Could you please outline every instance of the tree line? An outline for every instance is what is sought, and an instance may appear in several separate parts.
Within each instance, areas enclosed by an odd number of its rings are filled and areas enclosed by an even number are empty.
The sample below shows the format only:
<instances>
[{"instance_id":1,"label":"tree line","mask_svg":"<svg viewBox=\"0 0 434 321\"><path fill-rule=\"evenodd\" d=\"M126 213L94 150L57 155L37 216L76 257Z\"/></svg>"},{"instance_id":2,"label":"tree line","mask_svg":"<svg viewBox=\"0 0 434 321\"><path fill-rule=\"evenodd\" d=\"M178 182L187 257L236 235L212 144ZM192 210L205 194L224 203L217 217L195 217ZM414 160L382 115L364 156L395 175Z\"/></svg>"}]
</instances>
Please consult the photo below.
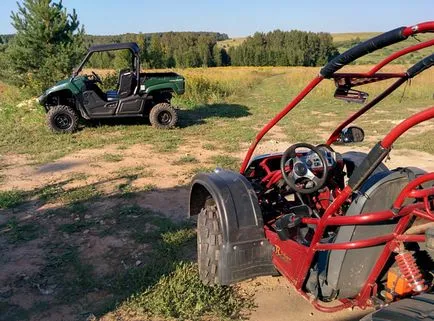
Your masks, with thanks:
<instances>
[{"instance_id":1,"label":"tree line","mask_svg":"<svg viewBox=\"0 0 434 321\"><path fill-rule=\"evenodd\" d=\"M230 61L225 50L217 45L217 41L228 39L226 34L203 32L164 32L166 33L143 34L128 34L117 36L87 36L87 42L88 46L95 44L126 42L135 42L140 46L142 68L168 68L205 67L224 66L229 65ZM131 61L128 52L106 52L98 55L90 62L92 67L101 68L119 68L126 65Z\"/></svg>"},{"instance_id":2,"label":"tree line","mask_svg":"<svg viewBox=\"0 0 434 321\"><path fill-rule=\"evenodd\" d=\"M298 30L286 31L277 30L267 33L256 33L252 36L247 38L243 43L236 47L231 47L228 52L232 65L237 66L319 66L324 64L339 53L334 45L332 36L328 33L319 33L299 31Z\"/></svg>"}]
</instances>

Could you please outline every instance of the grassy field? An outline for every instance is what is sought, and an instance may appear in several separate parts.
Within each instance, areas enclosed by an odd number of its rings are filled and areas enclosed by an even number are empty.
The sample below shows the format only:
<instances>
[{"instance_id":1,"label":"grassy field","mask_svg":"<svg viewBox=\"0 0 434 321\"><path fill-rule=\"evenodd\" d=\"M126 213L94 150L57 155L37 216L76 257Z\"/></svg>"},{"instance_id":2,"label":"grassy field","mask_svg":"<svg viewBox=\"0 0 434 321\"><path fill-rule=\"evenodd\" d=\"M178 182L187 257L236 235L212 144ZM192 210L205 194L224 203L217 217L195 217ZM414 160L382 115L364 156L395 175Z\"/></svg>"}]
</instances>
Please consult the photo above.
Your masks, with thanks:
<instances>
[{"instance_id":1,"label":"grassy field","mask_svg":"<svg viewBox=\"0 0 434 321\"><path fill-rule=\"evenodd\" d=\"M259 129L297 94L320 68L286 67L249 68L248 67L176 70L187 78L187 93L173 100L180 107L179 128L167 131L157 131L143 120L86 123L78 132L71 135L54 135L45 127L43 111L34 98L23 95L20 89L0 83L0 241L0 264L14 266L17 253L32 253L27 271L20 273L12 281L0 272L0 295L0 316L6 316L8 320L30 320L35 316L44 319L59 313L104 320L127 320L188 318L209 320L238 319L253 306L251 296L236 287L203 287L198 279L194 262L195 244L194 222L178 218L185 214L188 184L193 174L219 167L237 169L243 154ZM334 83L326 81L265 137L265 153L271 142L279 141L288 145L301 141L313 143L323 142L336 125L361 106L333 99ZM408 86L401 88L380 105L355 123L365 128L367 139L361 146L371 146L402 119L433 104L434 70L418 75ZM431 121L410 131L394 145L396 149L413 149L434 154L434 125ZM364 87L374 98L388 83L379 83ZM365 71L370 66L348 66L347 71ZM405 70L408 66L393 65L385 71ZM34 298L26 306L19 299L28 296ZM3 293L4 286L10 286L12 292Z\"/></svg>"},{"instance_id":2,"label":"grassy field","mask_svg":"<svg viewBox=\"0 0 434 321\"><path fill-rule=\"evenodd\" d=\"M30 97L23 98L18 88L5 87L0 99L0 119L2 123L0 130L0 154L11 152L28 154L37 164L56 159L74 151L86 148L95 148L110 144L132 145L138 143L152 144L157 152L172 152L185 142L193 140L200 134L202 142L212 144L217 142L222 150L230 152L237 151L243 143L250 142L258 129L297 94L308 81L318 72L318 68L286 67L269 67L255 68L241 67L237 68L189 69L176 71L187 77L187 87L186 94L174 99L175 104L181 106L179 128L171 131L163 131L156 135L153 128L143 125L143 121L89 123L78 133L71 135L52 135L45 126L43 109ZM281 123L290 142L309 138L318 143L323 138L323 132L331 130L334 125L359 107L355 104L349 104L332 98L334 84L330 81L326 81ZM385 123L376 127L372 121L378 121L378 114L372 112L361 118L359 124L367 128L367 135L374 136L384 135L393 123L403 118L410 113L432 103L432 86L434 82L433 71L428 71L418 76L407 86L403 86L393 94L378 107L382 112ZM372 98L387 86L387 82L364 86ZM411 133L400 141L397 147L404 147L412 144L417 135ZM367 70L366 66L350 66L343 70L352 71ZM433 153L433 146L420 145L415 148ZM406 66L391 66L386 71L406 70ZM324 123L320 134L317 124ZM329 119L324 119L324 114L329 115Z\"/></svg>"}]
</instances>

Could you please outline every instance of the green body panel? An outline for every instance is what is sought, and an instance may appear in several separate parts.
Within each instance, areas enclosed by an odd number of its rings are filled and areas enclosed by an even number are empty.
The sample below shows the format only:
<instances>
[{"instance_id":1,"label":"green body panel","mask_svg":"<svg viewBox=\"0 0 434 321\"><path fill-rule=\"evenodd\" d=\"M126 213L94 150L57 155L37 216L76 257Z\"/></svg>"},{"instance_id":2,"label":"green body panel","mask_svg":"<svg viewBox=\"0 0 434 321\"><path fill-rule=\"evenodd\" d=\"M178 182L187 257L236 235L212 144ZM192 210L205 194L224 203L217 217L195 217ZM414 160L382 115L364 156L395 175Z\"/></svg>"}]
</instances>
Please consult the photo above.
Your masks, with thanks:
<instances>
[{"instance_id":1,"label":"green body panel","mask_svg":"<svg viewBox=\"0 0 434 321\"><path fill-rule=\"evenodd\" d=\"M140 91L148 94L152 92L159 91L170 90L179 95L183 94L185 91L185 80L183 76L171 72L166 73L147 73L141 74L141 79L143 79L141 83Z\"/></svg>"},{"instance_id":2,"label":"green body panel","mask_svg":"<svg viewBox=\"0 0 434 321\"><path fill-rule=\"evenodd\" d=\"M58 82L52 87L48 88L39 98L39 100L40 104L44 105L48 97L54 93L66 90L71 91L72 95L76 95L80 93L84 90L85 86L85 81L86 77L84 76L78 76L78 77L62 80Z\"/></svg>"}]
</instances>

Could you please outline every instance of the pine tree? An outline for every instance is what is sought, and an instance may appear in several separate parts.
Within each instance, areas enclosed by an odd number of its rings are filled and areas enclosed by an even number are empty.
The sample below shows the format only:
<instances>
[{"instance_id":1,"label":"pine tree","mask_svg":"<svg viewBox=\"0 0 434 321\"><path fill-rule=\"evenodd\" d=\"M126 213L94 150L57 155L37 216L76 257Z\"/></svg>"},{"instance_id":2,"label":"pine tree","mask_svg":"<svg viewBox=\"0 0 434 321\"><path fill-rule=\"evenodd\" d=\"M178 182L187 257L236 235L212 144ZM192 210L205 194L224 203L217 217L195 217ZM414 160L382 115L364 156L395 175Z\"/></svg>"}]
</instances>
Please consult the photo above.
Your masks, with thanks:
<instances>
[{"instance_id":1,"label":"pine tree","mask_svg":"<svg viewBox=\"0 0 434 321\"><path fill-rule=\"evenodd\" d=\"M157 34L152 35L149 51L149 64L151 68L163 68L164 66L164 61L163 52L160 40L160 36L158 34Z\"/></svg>"},{"instance_id":2,"label":"pine tree","mask_svg":"<svg viewBox=\"0 0 434 321\"><path fill-rule=\"evenodd\" d=\"M6 72L12 81L19 85L30 87L34 91L39 91L70 74L73 68L83 56L84 50L84 28L80 24L75 9L70 15L60 2L56 3L51 0L24 0L22 4L18 3L18 11L11 13L12 25L16 30L16 35L10 42L6 52L5 60L7 64Z\"/></svg>"}]
</instances>

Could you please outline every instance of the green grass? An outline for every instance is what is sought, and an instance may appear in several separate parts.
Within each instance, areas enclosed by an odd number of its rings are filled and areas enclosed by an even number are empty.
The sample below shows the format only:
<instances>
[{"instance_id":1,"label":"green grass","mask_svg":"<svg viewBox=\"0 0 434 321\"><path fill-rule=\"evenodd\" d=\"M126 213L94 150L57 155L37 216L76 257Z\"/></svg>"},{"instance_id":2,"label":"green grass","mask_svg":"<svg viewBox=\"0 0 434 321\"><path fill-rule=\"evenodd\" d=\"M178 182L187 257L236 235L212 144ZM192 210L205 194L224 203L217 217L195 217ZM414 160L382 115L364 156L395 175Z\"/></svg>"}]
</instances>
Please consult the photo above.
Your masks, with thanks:
<instances>
[{"instance_id":1,"label":"green grass","mask_svg":"<svg viewBox=\"0 0 434 321\"><path fill-rule=\"evenodd\" d=\"M154 184L145 184L141 190L144 192L151 192L156 190L157 188L158 187Z\"/></svg>"},{"instance_id":2,"label":"green grass","mask_svg":"<svg viewBox=\"0 0 434 321\"><path fill-rule=\"evenodd\" d=\"M0 191L0 209L5 209L14 207L22 203L25 199L25 193L22 191L14 190L10 190L12 191Z\"/></svg>"},{"instance_id":3,"label":"green grass","mask_svg":"<svg viewBox=\"0 0 434 321\"><path fill-rule=\"evenodd\" d=\"M225 169L235 170L239 169L241 163L240 160L234 157L227 155L217 155L212 157L211 156L211 161L216 165L214 166L219 167Z\"/></svg>"},{"instance_id":4,"label":"green grass","mask_svg":"<svg viewBox=\"0 0 434 321\"><path fill-rule=\"evenodd\" d=\"M19 222L16 218L10 218L6 224L0 226L0 230L6 237L9 243L18 243L30 241L35 239L39 237L40 233L40 227L37 222L27 223L23 223Z\"/></svg>"},{"instance_id":5,"label":"green grass","mask_svg":"<svg viewBox=\"0 0 434 321\"><path fill-rule=\"evenodd\" d=\"M102 157L103 160L107 162L119 162L123 160L123 156L119 154L104 153Z\"/></svg>"},{"instance_id":6,"label":"green grass","mask_svg":"<svg viewBox=\"0 0 434 321\"><path fill-rule=\"evenodd\" d=\"M64 203L69 204L71 203L87 201L95 198L100 195L99 191L97 191L96 187L92 185L88 185L86 186L80 187L65 191L60 195L59 199Z\"/></svg>"},{"instance_id":7,"label":"green grass","mask_svg":"<svg viewBox=\"0 0 434 321\"><path fill-rule=\"evenodd\" d=\"M195 231L188 223L175 224L170 220L161 217L157 214L142 209L136 205L122 207L118 217L128 220L135 216L139 216L145 213L148 221L158 228L146 239L136 239L136 241L152 241L153 247L152 253L148 255L147 264L142 267L132 268L122 275L114 277L110 282L113 286L112 290L121 297L126 296L127 300L118 306L115 311L105 316L109 320L115 320L120 317L146 319L150 317L185 319L195 320L205 316L221 320L239 317L242 310L252 306L252 297L242 296L236 287L220 286L207 287L203 285L198 276L197 265L184 260L193 251Z\"/></svg>"},{"instance_id":8,"label":"green grass","mask_svg":"<svg viewBox=\"0 0 434 321\"><path fill-rule=\"evenodd\" d=\"M122 308L132 311L140 311L139 315L164 317L195 320L206 315L212 316L218 318L219 320L239 318L242 310L253 305L252 300L241 296L233 287L223 286L206 286L199 280L197 266L194 264L181 262L175 266L174 271L170 274L159 279L156 285L151 287L139 295L132 297Z\"/></svg>"},{"instance_id":9,"label":"green grass","mask_svg":"<svg viewBox=\"0 0 434 321\"><path fill-rule=\"evenodd\" d=\"M173 162L173 165L178 165L191 164L195 164L200 162L194 156L190 155L187 155L180 157L178 160Z\"/></svg>"}]
</instances>

